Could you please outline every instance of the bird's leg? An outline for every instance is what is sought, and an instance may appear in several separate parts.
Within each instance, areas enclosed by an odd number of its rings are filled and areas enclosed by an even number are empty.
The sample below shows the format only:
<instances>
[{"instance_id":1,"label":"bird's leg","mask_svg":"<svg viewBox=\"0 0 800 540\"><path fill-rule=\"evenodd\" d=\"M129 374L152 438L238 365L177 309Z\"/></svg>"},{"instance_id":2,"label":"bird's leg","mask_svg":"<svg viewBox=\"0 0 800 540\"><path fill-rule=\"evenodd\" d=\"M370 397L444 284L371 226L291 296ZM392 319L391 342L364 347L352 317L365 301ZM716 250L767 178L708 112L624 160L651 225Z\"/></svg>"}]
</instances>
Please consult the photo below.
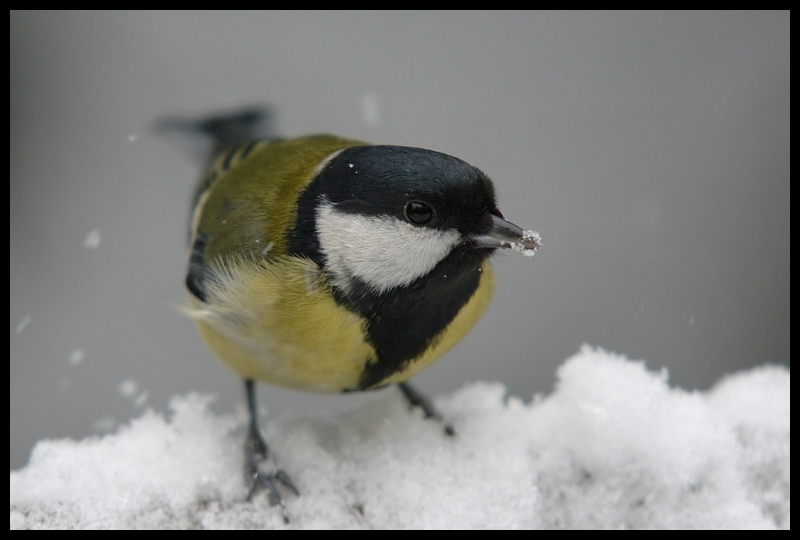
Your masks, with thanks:
<instances>
[{"instance_id":1,"label":"bird's leg","mask_svg":"<svg viewBox=\"0 0 800 540\"><path fill-rule=\"evenodd\" d=\"M413 387L406 382L401 382L397 384L401 392L412 407L420 407L423 411L426 418L431 418L443 423L444 421L442 415L435 409L430 400ZM455 435L454 428L449 424L445 423L444 426L444 431L446 435L451 436Z\"/></svg>"},{"instance_id":2,"label":"bird's leg","mask_svg":"<svg viewBox=\"0 0 800 540\"><path fill-rule=\"evenodd\" d=\"M269 461L269 448L260 431L257 419L257 408L255 390L255 382L251 379L244 380L249 413L249 425L247 438L245 444L245 474L250 487L248 498L248 502L259 488L265 489L268 494L268 500L271 506L280 505L282 508L284 521L288 523L289 519L285 512L282 498L277 488L277 483L281 483L297 495L300 493L284 469L262 468Z\"/></svg>"}]
</instances>

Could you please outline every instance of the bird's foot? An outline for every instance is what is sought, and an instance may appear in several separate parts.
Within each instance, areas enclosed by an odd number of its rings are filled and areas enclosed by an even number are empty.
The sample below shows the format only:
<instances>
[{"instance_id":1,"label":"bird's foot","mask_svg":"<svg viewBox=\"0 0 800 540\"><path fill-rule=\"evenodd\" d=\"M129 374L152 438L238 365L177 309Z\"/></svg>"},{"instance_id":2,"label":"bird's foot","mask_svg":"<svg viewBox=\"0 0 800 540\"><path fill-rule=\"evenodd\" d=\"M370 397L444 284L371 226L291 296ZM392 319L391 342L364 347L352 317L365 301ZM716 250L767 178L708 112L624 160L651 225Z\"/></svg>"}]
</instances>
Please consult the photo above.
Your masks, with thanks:
<instances>
[{"instance_id":1,"label":"bird's foot","mask_svg":"<svg viewBox=\"0 0 800 540\"><path fill-rule=\"evenodd\" d=\"M288 473L284 469L274 467L269 455L269 450L267 445L260 433L257 429L251 428L246 441L245 454L245 473L250 487L247 499L249 502L260 489L266 491L270 506L280 506L284 522L289 524L289 520L278 485L282 485L298 496L299 492Z\"/></svg>"},{"instance_id":2,"label":"bird's foot","mask_svg":"<svg viewBox=\"0 0 800 540\"><path fill-rule=\"evenodd\" d=\"M455 431L451 424L445 423L442 416L435 408L429 399L407 383L402 381L398 386L403 395L412 407L419 407L423 410L425 417L433 419L443 424L444 433L448 436L455 436Z\"/></svg>"}]
</instances>

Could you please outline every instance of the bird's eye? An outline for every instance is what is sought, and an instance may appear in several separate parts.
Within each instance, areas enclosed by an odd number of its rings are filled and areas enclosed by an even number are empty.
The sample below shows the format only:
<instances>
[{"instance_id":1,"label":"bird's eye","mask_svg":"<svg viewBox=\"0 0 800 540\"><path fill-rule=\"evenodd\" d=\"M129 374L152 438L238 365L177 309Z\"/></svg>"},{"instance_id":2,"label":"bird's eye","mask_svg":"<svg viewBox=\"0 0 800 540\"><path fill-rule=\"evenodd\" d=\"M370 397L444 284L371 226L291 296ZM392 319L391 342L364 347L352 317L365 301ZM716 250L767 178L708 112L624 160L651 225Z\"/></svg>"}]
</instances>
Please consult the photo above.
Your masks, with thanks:
<instances>
[{"instance_id":1,"label":"bird's eye","mask_svg":"<svg viewBox=\"0 0 800 540\"><path fill-rule=\"evenodd\" d=\"M434 215L433 210L429 205L419 201L408 201L404 208L404 213L407 220L411 223L417 225L424 225L430 222Z\"/></svg>"}]
</instances>

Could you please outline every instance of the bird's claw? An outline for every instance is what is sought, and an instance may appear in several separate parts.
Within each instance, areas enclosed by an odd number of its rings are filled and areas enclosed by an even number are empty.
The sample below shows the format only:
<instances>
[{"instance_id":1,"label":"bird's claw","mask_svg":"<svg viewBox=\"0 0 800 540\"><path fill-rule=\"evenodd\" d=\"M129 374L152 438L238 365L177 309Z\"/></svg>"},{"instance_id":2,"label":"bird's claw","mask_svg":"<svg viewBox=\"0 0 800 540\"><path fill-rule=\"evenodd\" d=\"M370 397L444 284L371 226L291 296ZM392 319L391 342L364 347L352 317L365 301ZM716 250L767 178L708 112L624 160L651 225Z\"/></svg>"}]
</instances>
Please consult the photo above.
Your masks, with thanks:
<instances>
[{"instance_id":1,"label":"bird's claw","mask_svg":"<svg viewBox=\"0 0 800 540\"><path fill-rule=\"evenodd\" d=\"M248 468L251 472L250 477L251 483L248 495L247 500L251 501L254 495L260 490L266 491L268 503L272 506L280 506L284 522L289 524L289 519L285 507L282 496L278 488L279 483L296 495L299 495L299 491L289 475L284 469L263 470L259 464L249 464Z\"/></svg>"},{"instance_id":2,"label":"bird's claw","mask_svg":"<svg viewBox=\"0 0 800 540\"><path fill-rule=\"evenodd\" d=\"M246 441L245 452L245 472L250 484L247 500L251 501L253 496L261 489L265 490L270 506L281 506L284 523L290 522L277 484L281 484L295 494L299 495L298 489L287 472L283 468L265 467L269 462L269 448L257 428L251 428Z\"/></svg>"}]
</instances>

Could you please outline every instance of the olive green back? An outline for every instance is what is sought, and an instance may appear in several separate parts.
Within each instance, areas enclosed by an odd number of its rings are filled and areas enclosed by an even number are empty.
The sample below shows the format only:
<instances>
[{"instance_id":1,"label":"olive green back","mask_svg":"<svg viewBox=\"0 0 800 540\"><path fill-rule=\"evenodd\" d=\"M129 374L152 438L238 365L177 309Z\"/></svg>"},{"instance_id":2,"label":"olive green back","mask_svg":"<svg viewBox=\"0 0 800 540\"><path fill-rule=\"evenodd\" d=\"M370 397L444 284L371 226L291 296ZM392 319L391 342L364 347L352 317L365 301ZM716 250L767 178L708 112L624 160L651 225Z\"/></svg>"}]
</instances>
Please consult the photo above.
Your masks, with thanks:
<instances>
[{"instance_id":1,"label":"olive green back","mask_svg":"<svg viewBox=\"0 0 800 540\"><path fill-rule=\"evenodd\" d=\"M325 135L316 135L297 139L264 141L226 150L214 158L199 188L195 200L193 233L206 239L204 259L211 262L221 256L236 254L274 257L286 254L287 231L293 228L297 213L297 200L302 190L313 178L320 163L335 151L354 146L362 146L367 143Z\"/></svg>"}]
</instances>

